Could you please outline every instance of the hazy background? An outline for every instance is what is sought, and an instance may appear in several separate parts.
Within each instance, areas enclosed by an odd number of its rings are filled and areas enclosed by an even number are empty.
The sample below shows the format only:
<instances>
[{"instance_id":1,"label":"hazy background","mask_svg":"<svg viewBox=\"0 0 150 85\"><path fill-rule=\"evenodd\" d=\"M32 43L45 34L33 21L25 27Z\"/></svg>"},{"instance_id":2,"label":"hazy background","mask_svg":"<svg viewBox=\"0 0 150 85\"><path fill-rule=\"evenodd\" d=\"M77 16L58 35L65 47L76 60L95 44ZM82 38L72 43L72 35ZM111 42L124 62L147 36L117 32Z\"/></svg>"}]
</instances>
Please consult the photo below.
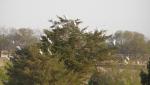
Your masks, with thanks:
<instances>
[{"instance_id":1,"label":"hazy background","mask_svg":"<svg viewBox=\"0 0 150 85\"><path fill-rule=\"evenodd\" d=\"M89 30L97 28L99 29L103 29L107 30L111 33L116 31L117 30L124 30L137 31L146 34L147 37L150 37L150 31L149 33L150 23L150 0L0 0L0 27L13 27L17 28L24 27L28 27L36 29L40 29L47 28L51 25L48 21L50 19L55 19L57 15L61 16L65 15L69 18L79 18L84 22L82 26L86 26L88 25L90 29Z\"/></svg>"}]
</instances>

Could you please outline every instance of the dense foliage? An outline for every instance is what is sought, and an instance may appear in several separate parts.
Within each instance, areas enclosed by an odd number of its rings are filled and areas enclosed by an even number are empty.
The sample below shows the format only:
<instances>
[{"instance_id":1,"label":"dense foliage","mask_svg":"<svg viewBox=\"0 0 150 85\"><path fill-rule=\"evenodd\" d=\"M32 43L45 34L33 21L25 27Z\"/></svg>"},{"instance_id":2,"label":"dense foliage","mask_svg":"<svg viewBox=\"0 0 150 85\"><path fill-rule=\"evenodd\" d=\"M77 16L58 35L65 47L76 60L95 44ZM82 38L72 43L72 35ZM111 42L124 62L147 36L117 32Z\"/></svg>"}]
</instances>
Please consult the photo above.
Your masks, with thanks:
<instances>
[{"instance_id":1,"label":"dense foliage","mask_svg":"<svg viewBox=\"0 0 150 85\"><path fill-rule=\"evenodd\" d=\"M58 17L59 19L59 21L52 21L52 23L56 23L52 26L50 26L54 29L50 30L46 30L44 31L46 35L41 37L43 38L42 42L42 47L44 52L48 52L49 50L53 53L51 54L54 55L58 57L59 61L63 61L65 65L66 68L71 70L76 71L81 70L85 65L94 64L94 62L101 60L107 59L108 57L108 53L110 50L107 45L106 41L109 37L104 34L104 31L85 32L83 31L87 29L80 29L78 25L79 25L80 21L78 19L76 20L68 20L64 18Z\"/></svg>"},{"instance_id":2,"label":"dense foliage","mask_svg":"<svg viewBox=\"0 0 150 85\"><path fill-rule=\"evenodd\" d=\"M51 26L52 30L44 30L44 33L42 37L41 35L41 42L28 46L25 47L16 51L16 55L14 59L12 59L12 64L8 70L8 75L9 73L10 78L6 85L74 85L87 84L90 77L96 69L97 67L97 63L99 62L110 58L111 50L107 44L106 40L111 36L105 36L105 31L83 32L87 29L81 29L79 28L80 20L74 20L58 17L59 21L51 21L53 25Z\"/></svg>"},{"instance_id":3,"label":"dense foliage","mask_svg":"<svg viewBox=\"0 0 150 85\"><path fill-rule=\"evenodd\" d=\"M140 72L140 70L136 69L132 70L134 69L125 69L121 71L120 69L114 68L112 69L107 69L107 72L98 72L93 74L89 82L89 85L141 85L140 80L140 76L138 75Z\"/></svg>"},{"instance_id":4,"label":"dense foliage","mask_svg":"<svg viewBox=\"0 0 150 85\"><path fill-rule=\"evenodd\" d=\"M5 68L0 69L0 84L3 83L6 85L84 85L115 85L140 85L140 77L141 75L141 83L144 85L149 85L150 61L147 66L148 72L141 71L140 76L139 75L140 70L138 69L121 67L121 64L117 63L117 61L124 63L124 62L118 60L114 54L119 54L126 55L123 57L129 56L129 58L132 56L142 59L141 55L142 56L147 57L149 53L150 47L150 41L146 40L144 35L140 33L127 31L119 31L115 33L115 34L111 36L107 36L104 30L98 31L98 30L87 32L87 28L81 28L80 25L81 21L78 19L75 20L58 17L58 20L49 20L53 25L49 29L45 29L39 40L35 37L32 30L24 28L16 30L13 30L9 33L0 32L0 51L6 50L10 52L14 57L12 57L6 72ZM106 64L106 67L110 65L107 64L116 64L116 68L110 67L111 68L100 67L101 62ZM129 67L132 60L128 59L128 64L124 65ZM145 69L139 65L140 68ZM139 60L138 63L139 64Z\"/></svg>"},{"instance_id":5,"label":"dense foliage","mask_svg":"<svg viewBox=\"0 0 150 85\"><path fill-rule=\"evenodd\" d=\"M147 53L148 53L147 50L147 41L145 40L145 36L142 34L137 32L125 31L118 31L112 36L112 40L116 41L115 42L115 44L118 49L117 48L117 53L125 55L134 56L142 56Z\"/></svg>"},{"instance_id":6,"label":"dense foliage","mask_svg":"<svg viewBox=\"0 0 150 85\"><path fill-rule=\"evenodd\" d=\"M33 30L27 28L13 29L9 29L9 31L8 29L4 29L0 28L1 29L3 30L0 31L0 57L2 53L1 52L2 51L8 51L9 54L11 54L16 50L16 46L18 46L23 47L28 46L33 43L37 42L37 37L34 35ZM7 32L6 30L7 30L8 30Z\"/></svg>"},{"instance_id":7,"label":"dense foliage","mask_svg":"<svg viewBox=\"0 0 150 85\"><path fill-rule=\"evenodd\" d=\"M142 70L140 74L141 78L141 81L142 85L150 85L150 60L147 65L147 72L145 72Z\"/></svg>"}]
</instances>

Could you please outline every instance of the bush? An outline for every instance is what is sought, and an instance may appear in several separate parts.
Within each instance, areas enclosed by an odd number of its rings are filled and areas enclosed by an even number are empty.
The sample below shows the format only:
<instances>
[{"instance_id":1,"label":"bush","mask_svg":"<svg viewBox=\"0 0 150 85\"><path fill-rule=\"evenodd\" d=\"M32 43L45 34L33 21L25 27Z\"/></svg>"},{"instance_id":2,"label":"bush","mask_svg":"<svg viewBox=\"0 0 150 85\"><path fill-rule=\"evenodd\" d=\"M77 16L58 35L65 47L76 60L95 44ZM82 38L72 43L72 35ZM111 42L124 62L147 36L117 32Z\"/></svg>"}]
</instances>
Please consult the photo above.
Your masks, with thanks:
<instances>
[{"instance_id":1,"label":"bush","mask_svg":"<svg viewBox=\"0 0 150 85\"><path fill-rule=\"evenodd\" d=\"M121 69L107 69L107 71L105 72L97 72L93 74L93 77L92 75L89 81L89 85L141 85L140 82L140 76L138 75L140 71L139 70L125 69L119 70Z\"/></svg>"}]
</instances>

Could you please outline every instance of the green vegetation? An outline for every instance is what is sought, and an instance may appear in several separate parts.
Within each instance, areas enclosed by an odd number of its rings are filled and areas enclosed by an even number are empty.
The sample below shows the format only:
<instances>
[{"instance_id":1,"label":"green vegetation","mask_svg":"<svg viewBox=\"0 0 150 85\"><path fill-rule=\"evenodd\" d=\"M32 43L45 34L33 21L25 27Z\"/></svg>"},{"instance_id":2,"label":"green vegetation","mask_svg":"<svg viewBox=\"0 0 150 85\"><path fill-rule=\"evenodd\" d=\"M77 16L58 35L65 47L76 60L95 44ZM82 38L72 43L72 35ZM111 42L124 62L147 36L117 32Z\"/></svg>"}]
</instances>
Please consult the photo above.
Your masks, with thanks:
<instances>
[{"instance_id":1,"label":"green vegetation","mask_svg":"<svg viewBox=\"0 0 150 85\"><path fill-rule=\"evenodd\" d=\"M141 78L141 81L142 85L150 85L150 60L147 65L147 71L146 72L142 70L140 74Z\"/></svg>"},{"instance_id":2,"label":"green vegetation","mask_svg":"<svg viewBox=\"0 0 150 85\"><path fill-rule=\"evenodd\" d=\"M1 66L0 71L0 85L3 85L4 82L8 82L9 78L9 76L7 74L7 69L6 71L7 65L8 62L2 62L5 63L5 66Z\"/></svg>"},{"instance_id":3,"label":"green vegetation","mask_svg":"<svg viewBox=\"0 0 150 85\"><path fill-rule=\"evenodd\" d=\"M128 69L107 69L107 72L100 72L93 74L93 77L92 75L90 82L89 80L89 85L141 85L140 80L140 75L139 77L140 70Z\"/></svg>"},{"instance_id":4,"label":"green vegetation","mask_svg":"<svg viewBox=\"0 0 150 85\"><path fill-rule=\"evenodd\" d=\"M133 56L135 57L142 56L147 53L149 53L147 50L147 43L149 43L145 41L145 38L143 34L137 32L125 31L118 31L112 36L112 40L115 40L116 41L115 44L118 49L117 48L117 53L123 54L124 55Z\"/></svg>"},{"instance_id":5,"label":"green vegetation","mask_svg":"<svg viewBox=\"0 0 150 85\"><path fill-rule=\"evenodd\" d=\"M49 20L52 24L51 29L45 29L43 35L41 35L41 39L39 41L34 35L32 30L24 28L13 31L7 34L0 34L0 51L7 50L14 57L10 58L10 63L6 69L4 65L0 70L0 85L60 85L141 85L141 83L144 85L148 85L149 79L149 63L148 66L148 73L143 72L145 71L144 64L138 62L146 62L149 55L148 51L150 50L150 41L146 40L143 34L135 32L125 31L119 31L115 33L115 34L111 36L106 34L106 30L97 30L89 32L86 32L87 28L82 28L78 25L82 22L78 19L75 20L58 17L58 20ZM100 65L104 62L104 67ZM121 56L116 56L121 53ZM141 73L141 69L144 70ZM131 63L134 62L134 64Z\"/></svg>"},{"instance_id":6,"label":"green vegetation","mask_svg":"<svg viewBox=\"0 0 150 85\"><path fill-rule=\"evenodd\" d=\"M47 30L44 31L45 35L41 36L42 38L41 42L37 44L36 43L30 46L25 47L25 48L20 50L20 49L16 51L16 55L12 62L12 66L8 69L8 73L10 77L10 79L6 85L51 85L49 84L56 85L62 84L64 85L68 84L77 85L87 83L88 80L92 74L96 69L96 64L100 61L104 60L109 59L109 55L107 55L111 52L111 48L109 48L106 42L106 41L109 37L104 34L104 31L96 31L87 33L83 31L87 29L81 29L77 26L81 23L78 19L76 20L69 20L64 18L58 17L60 21L52 21L53 25L50 27L54 28L51 31Z\"/></svg>"}]
</instances>

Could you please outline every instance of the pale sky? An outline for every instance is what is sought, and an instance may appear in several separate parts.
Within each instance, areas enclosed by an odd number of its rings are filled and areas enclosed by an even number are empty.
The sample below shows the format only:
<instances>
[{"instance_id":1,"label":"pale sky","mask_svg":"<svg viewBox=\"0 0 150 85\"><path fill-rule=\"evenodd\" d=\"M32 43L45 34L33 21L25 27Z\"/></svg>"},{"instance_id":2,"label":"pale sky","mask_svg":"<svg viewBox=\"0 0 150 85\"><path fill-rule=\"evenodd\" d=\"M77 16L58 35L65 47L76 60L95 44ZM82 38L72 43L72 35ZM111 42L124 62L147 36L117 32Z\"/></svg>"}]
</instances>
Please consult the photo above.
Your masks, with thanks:
<instances>
[{"instance_id":1,"label":"pale sky","mask_svg":"<svg viewBox=\"0 0 150 85\"><path fill-rule=\"evenodd\" d=\"M47 21L50 19L55 19L57 15L61 16L65 15L69 18L74 18L72 19L80 18L83 22L82 26L89 26L89 30L92 30L96 28L101 29L107 30L110 32L114 32L117 30L126 30L135 31L143 33L148 37L150 37L150 30L149 32L150 24L150 0L0 0L0 27L16 27L14 28L28 27L36 29L44 28L48 28L51 24Z\"/></svg>"}]
</instances>

